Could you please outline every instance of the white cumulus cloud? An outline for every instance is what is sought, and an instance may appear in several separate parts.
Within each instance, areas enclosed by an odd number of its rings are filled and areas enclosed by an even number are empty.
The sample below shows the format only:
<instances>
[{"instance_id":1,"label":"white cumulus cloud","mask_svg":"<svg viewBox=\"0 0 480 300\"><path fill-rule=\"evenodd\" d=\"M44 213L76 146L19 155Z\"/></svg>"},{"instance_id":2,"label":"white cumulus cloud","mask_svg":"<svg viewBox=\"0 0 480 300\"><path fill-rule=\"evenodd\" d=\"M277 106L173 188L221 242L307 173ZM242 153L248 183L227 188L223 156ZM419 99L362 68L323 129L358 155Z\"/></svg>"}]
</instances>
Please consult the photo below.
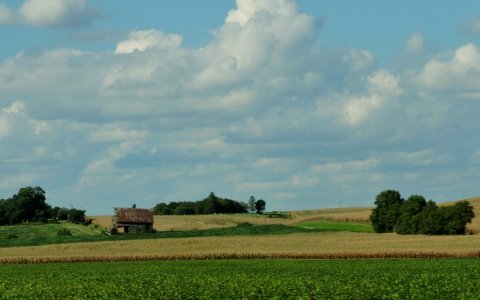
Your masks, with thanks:
<instances>
[{"instance_id":1,"label":"white cumulus cloud","mask_svg":"<svg viewBox=\"0 0 480 300\"><path fill-rule=\"evenodd\" d=\"M137 51L142 52L150 48L164 48L162 49L176 48L180 46L182 42L182 38L180 35L172 34L165 34L159 31L153 29L133 32L128 35L128 39L119 43L118 44L114 52L121 54L130 53Z\"/></svg>"},{"instance_id":2,"label":"white cumulus cloud","mask_svg":"<svg viewBox=\"0 0 480 300\"><path fill-rule=\"evenodd\" d=\"M5 5L0 4L0 24L25 25L39 27L50 27L79 26L89 24L94 20L100 16L100 11L87 5L86 0L25 0L17 10L13 10Z\"/></svg>"},{"instance_id":3,"label":"white cumulus cloud","mask_svg":"<svg viewBox=\"0 0 480 300\"><path fill-rule=\"evenodd\" d=\"M434 91L455 91L461 94L467 95L471 93L476 93L480 92L480 88L477 81L480 79L480 50L476 45L471 43L457 48L449 60L443 60L433 59L427 62L423 68L419 76L420 83L426 87Z\"/></svg>"}]
</instances>

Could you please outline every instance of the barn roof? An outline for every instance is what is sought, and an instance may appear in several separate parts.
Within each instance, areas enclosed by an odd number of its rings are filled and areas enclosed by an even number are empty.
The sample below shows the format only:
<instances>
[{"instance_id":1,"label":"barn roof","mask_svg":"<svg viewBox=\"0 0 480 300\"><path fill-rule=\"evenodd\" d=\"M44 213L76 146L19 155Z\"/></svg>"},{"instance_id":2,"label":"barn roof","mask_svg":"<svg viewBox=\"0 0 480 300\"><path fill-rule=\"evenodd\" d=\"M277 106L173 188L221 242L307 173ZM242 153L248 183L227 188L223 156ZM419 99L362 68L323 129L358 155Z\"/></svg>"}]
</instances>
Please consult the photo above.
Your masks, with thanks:
<instances>
[{"instance_id":1,"label":"barn roof","mask_svg":"<svg viewBox=\"0 0 480 300\"><path fill-rule=\"evenodd\" d=\"M153 224L154 219L153 212L149 209L126 208L115 208L115 217L117 223L134 223L149 224Z\"/></svg>"}]
</instances>

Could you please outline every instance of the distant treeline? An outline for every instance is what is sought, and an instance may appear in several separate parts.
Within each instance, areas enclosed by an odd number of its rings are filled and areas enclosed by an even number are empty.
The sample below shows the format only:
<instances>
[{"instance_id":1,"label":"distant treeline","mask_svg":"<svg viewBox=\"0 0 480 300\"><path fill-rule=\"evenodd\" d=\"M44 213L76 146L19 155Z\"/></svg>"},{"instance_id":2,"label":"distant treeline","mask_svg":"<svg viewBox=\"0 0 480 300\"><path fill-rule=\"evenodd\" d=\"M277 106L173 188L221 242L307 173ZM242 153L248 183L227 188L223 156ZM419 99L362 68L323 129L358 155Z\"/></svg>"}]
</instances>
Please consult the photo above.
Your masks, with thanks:
<instances>
[{"instance_id":1,"label":"distant treeline","mask_svg":"<svg viewBox=\"0 0 480 300\"><path fill-rule=\"evenodd\" d=\"M424 197L419 195L412 195L406 200L403 199L398 191L390 190L386 190L377 195L375 202L376 207L373 211L370 218L375 231L380 233L389 232L395 232L401 234L422 234L433 235L456 234L466 234L466 225L470 223L474 216L473 208L468 201L461 201L449 206L439 206L431 200L426 201Z\"/></svg>"},{"instance_id":2,"label":"distant treeline","mask_svg":"<svg viewBox=\"0 0 480 300\"><path fill-rule=\"evenodd\" d=\"M212 191L208 197L202 200L194 202L192 201L177 202L163 203L158 203L152 210L155 215L190 215L230 213L248 213L248 205L245 203L229 199L217 197Z\"/></svg>"},{"instance_id":3,"label":"distant treeline","mask_svg":"<svg viewBox=\"0 0 480 300\"><path fill-rule=\"evenodd\" d=\"M46 222L50 220L67 220L76 223L81 223L85 222L85 210L81 210L73 208L56 207L52 208L46 201L45 192L41 187L25 187L20 189L18 193L7 199L0 199L0 225L12 225L27 222Z\"/></svg>"}]
</instances>

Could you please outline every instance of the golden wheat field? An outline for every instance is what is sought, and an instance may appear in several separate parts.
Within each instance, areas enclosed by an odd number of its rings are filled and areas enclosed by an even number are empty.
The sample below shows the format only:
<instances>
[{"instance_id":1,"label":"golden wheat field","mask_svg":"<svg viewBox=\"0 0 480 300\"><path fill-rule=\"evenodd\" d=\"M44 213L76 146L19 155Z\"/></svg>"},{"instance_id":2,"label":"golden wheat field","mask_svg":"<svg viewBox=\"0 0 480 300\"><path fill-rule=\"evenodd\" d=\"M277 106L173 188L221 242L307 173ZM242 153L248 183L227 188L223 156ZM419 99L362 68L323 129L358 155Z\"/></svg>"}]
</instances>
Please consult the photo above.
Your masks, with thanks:
<instances>
[{"instance_id":1,"label":"golden wheat field","mask_svg":"<svg viewBox=\"0 0 480 300\"><path fill-rule=\"evenodd\" d=\"M220 257L258 255L272 256L327 257L365 257L404 256L408 257L426 254L430 256L445 254L456 256L478 256L480 245L480 235L450 236L429 236L341 232L329 233L305 233L282 235L256 236L238 236L182 238L85 243L49 245L32 247L0 248L0 256L3 260L28 259L52 259L71 258L88 260L88 258L103 259L114 259L129 257L133 258L138 257L179 257L183 258L208 257L216 254Z\"/></svg>"}]
</instances>

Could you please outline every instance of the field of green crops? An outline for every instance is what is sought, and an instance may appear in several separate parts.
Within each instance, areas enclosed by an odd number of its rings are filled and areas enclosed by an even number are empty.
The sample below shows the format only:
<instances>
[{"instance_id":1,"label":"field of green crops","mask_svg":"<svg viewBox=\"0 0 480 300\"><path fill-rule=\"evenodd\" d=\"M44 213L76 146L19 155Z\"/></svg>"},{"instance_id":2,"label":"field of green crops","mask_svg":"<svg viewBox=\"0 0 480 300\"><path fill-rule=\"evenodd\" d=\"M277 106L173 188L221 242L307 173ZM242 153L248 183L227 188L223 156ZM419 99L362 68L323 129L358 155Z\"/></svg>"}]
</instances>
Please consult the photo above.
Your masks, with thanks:
<instances>
[{"instance_id":1,"label":"field of green crops","mask_svg":"<svg viewBox=\"0 0 480 300\"><path fill-rule=\"evenodd\" d=\"M252 260L176 261L89 263L19 265L0 265L0 299L72 298L95 299L275 299L452 299L477 299L480 294L480 260L451 260L440 260Z\"/></svg>"},{"instance_id":2,"label":"field of green crops","mask_svg":"<svg viewBox=\"0 0 480 300\"><path fill-rule=\"evenodd\" d=\"M374 232L373 228L371 224L362 223L346 222L336 222L332 221L323 220L319 221L311 221L298 223L293 226L304 228L321 230L328 231L338 231L359 232Z\"/></svg>"}]
</instances>

